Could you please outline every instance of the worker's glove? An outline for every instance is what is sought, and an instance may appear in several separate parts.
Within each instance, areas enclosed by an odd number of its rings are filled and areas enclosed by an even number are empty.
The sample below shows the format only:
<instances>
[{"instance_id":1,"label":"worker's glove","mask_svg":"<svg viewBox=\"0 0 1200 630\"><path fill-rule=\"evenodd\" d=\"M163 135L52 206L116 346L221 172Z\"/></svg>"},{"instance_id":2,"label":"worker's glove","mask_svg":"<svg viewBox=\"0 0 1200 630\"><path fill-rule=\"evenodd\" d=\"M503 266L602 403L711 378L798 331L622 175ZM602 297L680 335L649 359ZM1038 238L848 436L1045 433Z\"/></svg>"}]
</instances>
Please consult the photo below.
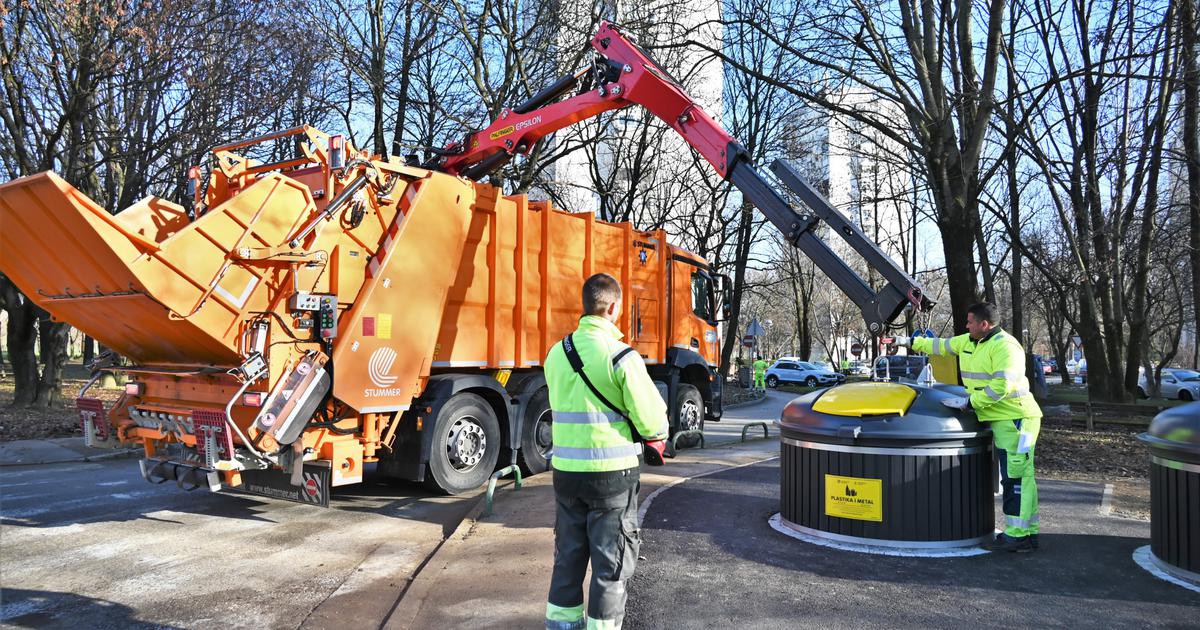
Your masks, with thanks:
<instances>
[{"instance_id":1,"label":"worker's glove","mask_svg":"<svg viewBox=\"0 0 1200 630\"><path fill-rule=\"evenodd\" d=\"M942 404L947 407L959 410L966 410L970 408L970 399L967 397L951 397L940 400Z\"/></svg>"},{"instance_id":2,"label":"worker's glove","mask_svg":"<svg viewBox=\"0 0 1200 630\"><path fill-rule=\"evenodd\" d=\"M654 440L652 441L645 441L643 450L645 463L649 466L663 466L665 462L664 458L667 453L667 444L665 440Z\"/></svg>"},{"instance_id":3,"label":"worker's glove","mask_svg":"<svg viewBox=\"0 0 1200 630\"><path fill-rule=\"evenodd\" d=\"M911 348L912 340L910 337L904 336L898 336L893 338L893 345L907 348Z\"/></svg>"}]
</instances>

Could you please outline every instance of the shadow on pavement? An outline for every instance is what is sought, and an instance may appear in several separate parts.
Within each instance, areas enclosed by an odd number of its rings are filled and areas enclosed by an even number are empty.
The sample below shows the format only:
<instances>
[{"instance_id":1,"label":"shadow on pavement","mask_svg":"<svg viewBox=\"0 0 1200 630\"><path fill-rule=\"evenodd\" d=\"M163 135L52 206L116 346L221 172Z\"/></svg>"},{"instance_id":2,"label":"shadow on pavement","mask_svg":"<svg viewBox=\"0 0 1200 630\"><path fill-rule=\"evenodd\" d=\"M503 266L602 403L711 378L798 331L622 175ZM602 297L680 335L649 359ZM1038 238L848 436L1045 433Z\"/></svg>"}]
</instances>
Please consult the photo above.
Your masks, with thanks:
<instances>
[{"instance_id":1,"label":"shadow on pavement","mask_svg":"<svg viewBox=\"0 0 1200 630\"><path fill-rule=\"evenodd\" d=\"M112 602L70 593L5 588L0 590L0 622L9 627L32 628L143 628L148 627L168 629L176 627L139 621L132 608Z\"/></svg>"},{"instance_id":2,"label":"shadow on pavement","mask_svg":"<svg viewBox=\"0 0 1200 630\"><path fill-rule=\"evenodd\" d=\"M43 495L5 496L0 513L0 525L27 528L53 527L110 522L125 522L142 519L171 523L179 523L168 516L155 513L164 511L266 523L278 523L274 513L286 510L340 511L375 514L404 520L423 519L409 508L424 501L455 501L464 497L448 497L434 493L417 484L368 476L364 483L333 488L329 508L301 504L232 491L213 493L203 488L189 492L178 488L174 483L152 484L143 480L135 472L122 476L135 479L115 492L92 479L81 477L79 482L64 481L69 487L58 486ZM442 522L440 516L429 521ZM458 524L449 524L450 532Z\"/></svg>"}]
</instances>

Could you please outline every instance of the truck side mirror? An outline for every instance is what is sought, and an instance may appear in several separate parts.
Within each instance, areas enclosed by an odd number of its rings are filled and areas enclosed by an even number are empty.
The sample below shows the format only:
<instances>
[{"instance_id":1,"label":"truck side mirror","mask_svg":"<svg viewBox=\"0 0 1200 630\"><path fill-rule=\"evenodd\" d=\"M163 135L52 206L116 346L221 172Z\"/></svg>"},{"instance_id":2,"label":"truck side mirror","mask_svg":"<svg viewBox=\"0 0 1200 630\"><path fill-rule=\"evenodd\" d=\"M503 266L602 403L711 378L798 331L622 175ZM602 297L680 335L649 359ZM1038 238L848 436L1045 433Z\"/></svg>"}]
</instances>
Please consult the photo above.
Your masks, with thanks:
<instances>
[{"instance_id":1,"label":"truck side mirror","mask_svg":"<svg viewBox=\"0 0 1200 630\"><path fill-rule=\"evenodd\" d=\"M731 280L727 275L721 274L714 274L719 282L719 288L721 295L721 302L720 317L718 321L729 321L732 316L732 284Z\"/></svg>"}]
</instances>

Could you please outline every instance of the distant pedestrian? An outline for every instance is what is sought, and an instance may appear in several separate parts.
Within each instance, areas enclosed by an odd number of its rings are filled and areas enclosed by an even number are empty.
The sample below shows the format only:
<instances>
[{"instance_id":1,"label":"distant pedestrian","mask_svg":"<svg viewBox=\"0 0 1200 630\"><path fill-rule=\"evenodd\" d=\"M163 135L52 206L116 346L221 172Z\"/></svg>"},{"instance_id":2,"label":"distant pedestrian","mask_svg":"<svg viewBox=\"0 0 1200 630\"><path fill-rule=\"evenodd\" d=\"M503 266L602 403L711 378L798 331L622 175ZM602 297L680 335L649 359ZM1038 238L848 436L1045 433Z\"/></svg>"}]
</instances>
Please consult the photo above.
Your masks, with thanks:
<instances>
[{"instance_id":1,"label":"distant pedestrian","mask_svg":"<svg viewBox=\"0 0 1200 630\"><path fill-rule=\"evenodd\" d=\"M768 363L762 359L762 355L758 355L753 363L754 379L754 389L762 391L765 391L766 387L765 378L765 373L768 367Z\"/></svg>"},{"instance_id":2,"label":"distant pedestrian","mask_svg":"<svg viewBox=\"0 0 1200 630\"><path fill-rule=\"evenodd\" d=\"M620 341L624 334L615 325L621 313L622 288L611 275L598 274L586 279L582 296L584 314L575 332L551 348L544 365L552 412L552 464L556 506L554 566L546 611L546 629L559 630L591 628L620 629L625 613L627 580L633 575L640 546L637 503L643 448L636 440L634 428L654 454L662 455L669 430L666 406L637 351ZM592 573L585 617L583 582L590 558Z\"/></svg>"}]
</instances>

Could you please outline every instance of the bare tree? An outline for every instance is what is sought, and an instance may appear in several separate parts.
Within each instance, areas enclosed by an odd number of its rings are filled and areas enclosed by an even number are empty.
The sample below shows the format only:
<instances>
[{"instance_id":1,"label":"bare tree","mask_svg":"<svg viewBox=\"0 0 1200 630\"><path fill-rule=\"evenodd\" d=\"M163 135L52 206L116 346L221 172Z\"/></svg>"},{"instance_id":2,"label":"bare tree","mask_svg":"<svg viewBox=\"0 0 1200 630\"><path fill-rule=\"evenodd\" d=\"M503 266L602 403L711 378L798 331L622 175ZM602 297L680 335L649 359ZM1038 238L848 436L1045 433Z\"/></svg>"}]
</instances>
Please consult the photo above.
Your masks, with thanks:
<instances>
[{"instance_id":1,"label":"bare tree","mask_svg":"<svg viewBox=\"0 0 1200 630\"><path fill-rule=\"evenodd\" d=\"M1125 327L1131 311L1142 317L1137 295L1142 294L1151 227L1160 210L1156 190L1175 69L1171 7L1165 15L1150 9L1129 13L1124 2L1090 5L1062 5L1047 1L1034 1L1025 6L1041 56L1036 59L1037 72L1022 72L1023 150L1039 169L1047 185L1045 193L1066 239L1070 258L1075 264L1069 275L1056 277L1057 285L1078 287L1079 309L1075 325L1088 356L1090 393L1100 399L1123 400L1134 395L1136 378L1127 378L1130 346ZM1130 305L1125 292L1131 277L1136 288ZM1098 38L1092 29L1098 22L1105 36ZM1051 272L1043 262L1031 259L1044 272ZM1141 346L1139 333L1132 346L1135 353ZM1031 77L1045 79L1035 84Z\"/></svg>"},{"instance_id":2,"label":"bare tree","mask_svg":"<svg viewBox=\"0 0 1200 630\"><path fill-rule=\"evenodd\" d=\"M728 15L724 21L727 29L739 25L759 33L794 61L791 72L776 75L737 60L727 60L734 68L787 91L829 111L856 118L899 143L920 160L937 211L956 326L965 327L966 306L977 300L977 270L972 248L963 245L976 242L980 223L978 200L988 174L979 167L993 110L1005 1L989 0L983 18L977 20L971 0L937 3L902 0L895 6L851 0L844 4L821 4L805 7L767 2L763 16ZM838 96L849 88L866 90L900 106L908 126L899 130L876 109L842 105ZM976 47L975 37L982 25L983 47Z\"/></svg>"},{"instance_id":3,"label":"bare tree","mask_svg":"<svg viewBox=\"0 0 1200 630\"><path fill-rule=\"evenodd\" d=\"M97 3L52 2L15 4L0 15L3 31L0 41L0 74L5 96L0 102L0 165L7 179L54 169L73 185L114 212L151 192L177 197L183 189L185 167L196 163L208 147L257 131L287 111L296 111L297 89L312 83L312 60L290 30L292 4L243 3L225 0L200 4L176 0L151 5L124 0ZM16 385L15 404L52 405L59 393L70 327L56 322L26 299L7 278L0 277L0 294L10 318L9 344ZM263 59L245 52L260 46L280 52Z\"/></svg>"}]
</instances>

